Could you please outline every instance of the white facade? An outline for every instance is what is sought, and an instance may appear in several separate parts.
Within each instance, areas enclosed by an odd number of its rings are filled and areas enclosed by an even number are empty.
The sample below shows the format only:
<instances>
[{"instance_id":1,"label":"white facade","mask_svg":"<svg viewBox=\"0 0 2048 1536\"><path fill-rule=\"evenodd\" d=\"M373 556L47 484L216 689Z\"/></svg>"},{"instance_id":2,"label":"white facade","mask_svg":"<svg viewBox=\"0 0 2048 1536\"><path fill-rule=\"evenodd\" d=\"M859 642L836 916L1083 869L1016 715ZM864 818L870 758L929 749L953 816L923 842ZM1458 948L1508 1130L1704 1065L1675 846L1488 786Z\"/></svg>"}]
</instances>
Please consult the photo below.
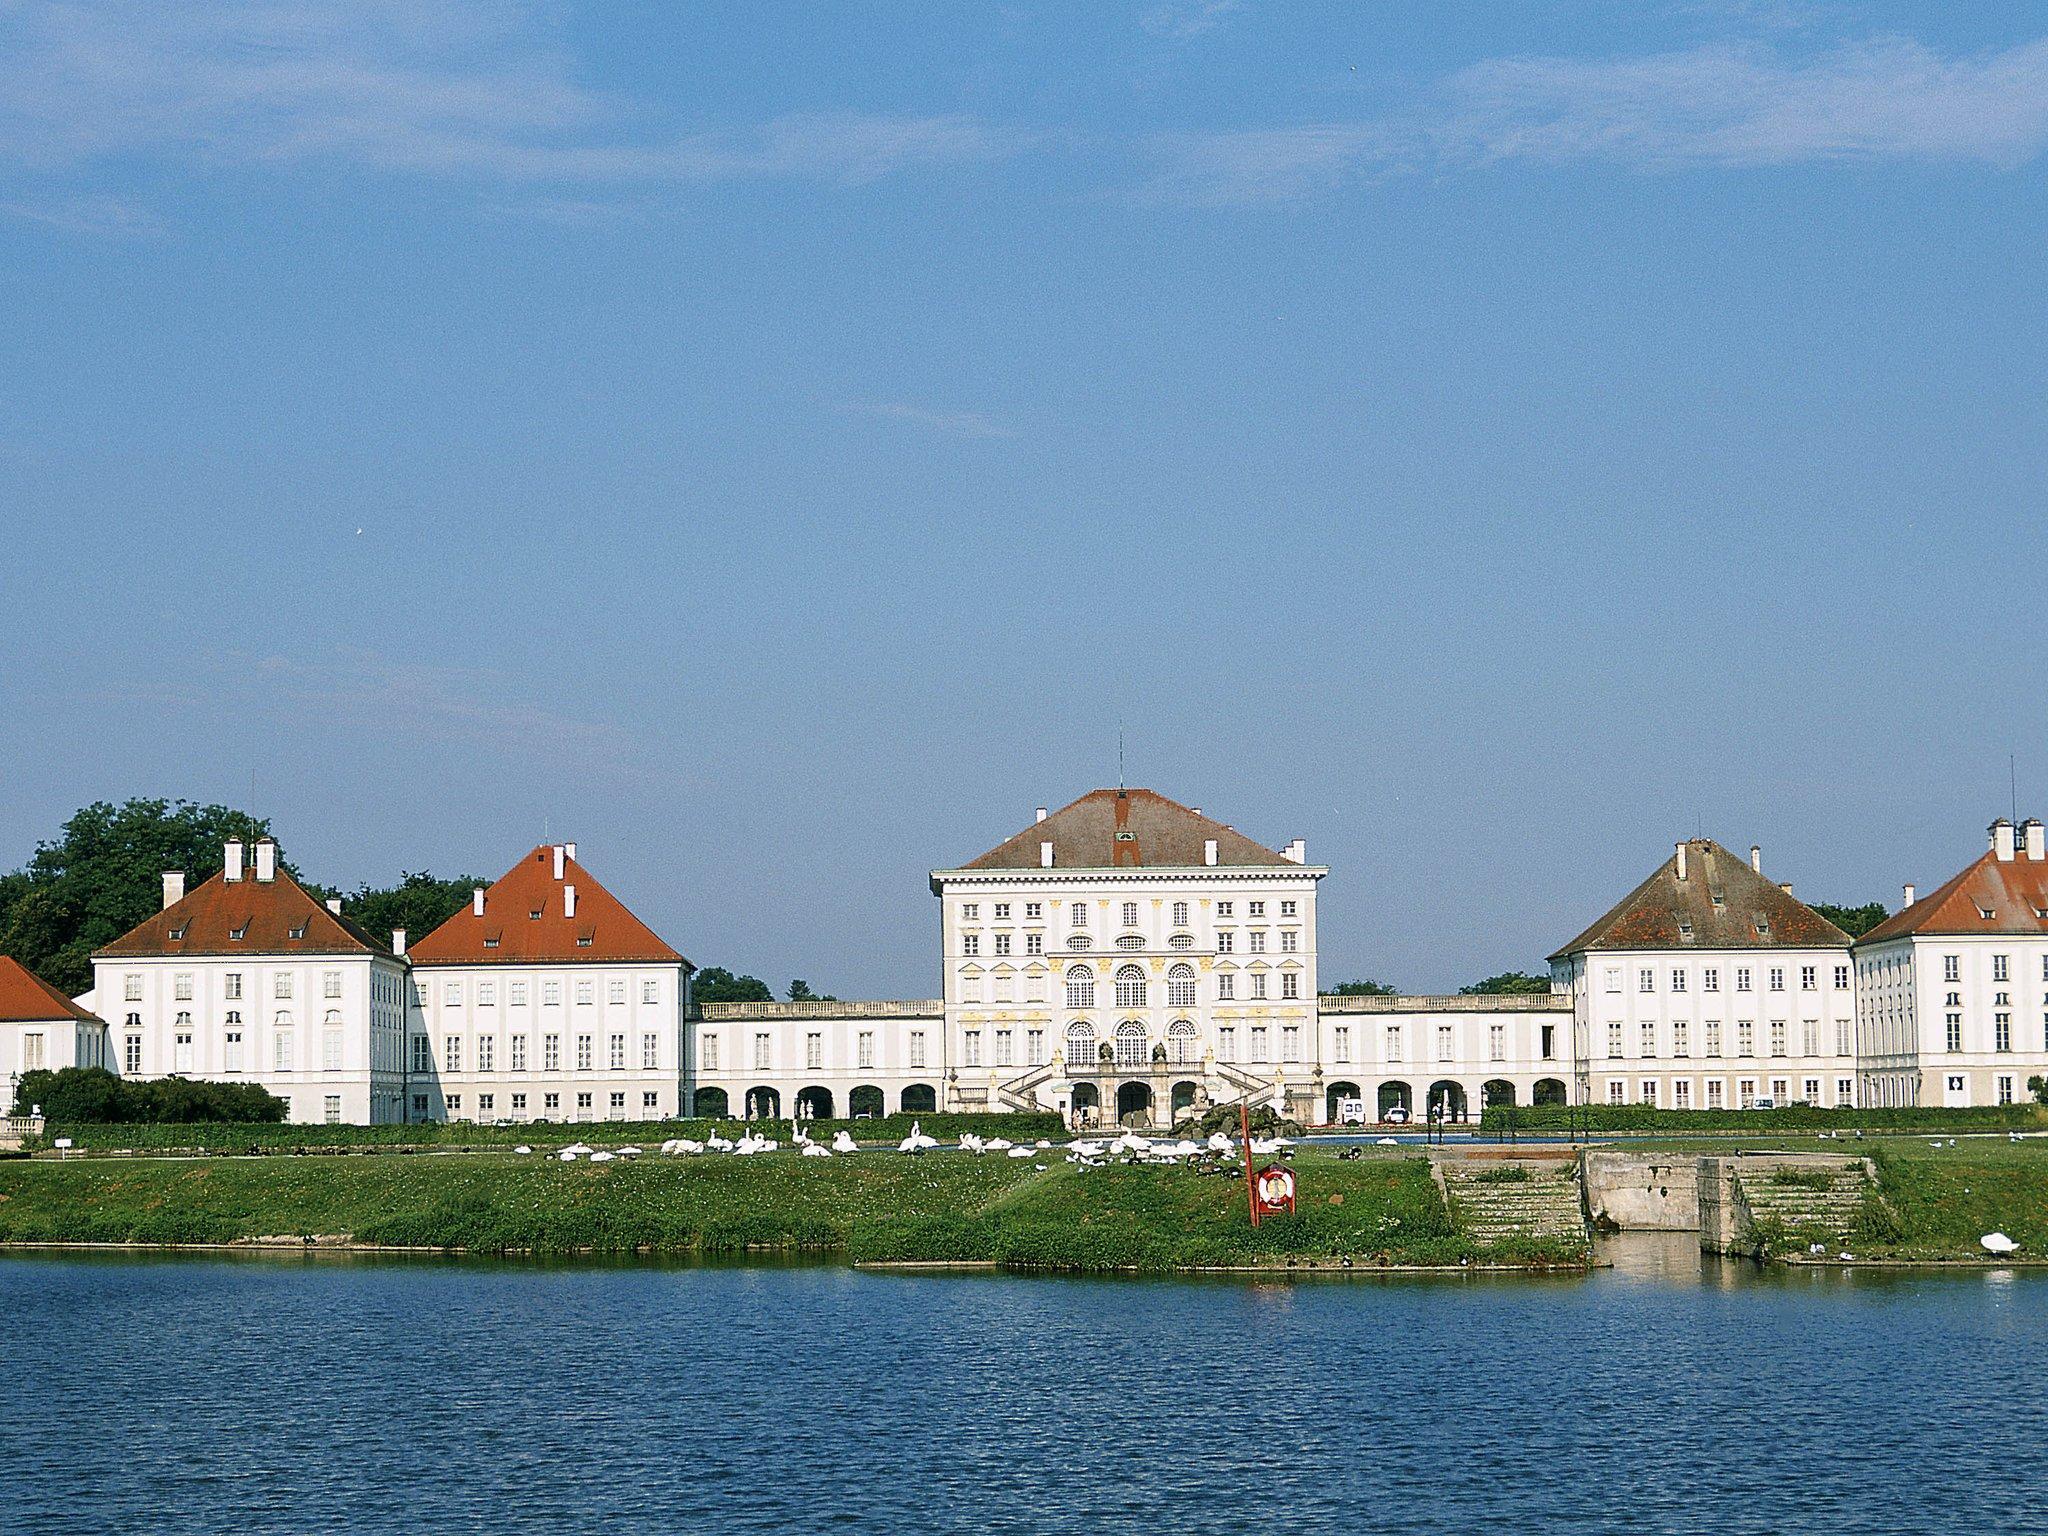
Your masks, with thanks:
<instances>
[{"instance_id":1,"label":"white facade","mask_svg":"<svg viewBox=\"0 0 2048 1536\"><path fill-rule=\"evenodd\" d=\"M0 1019L0 1092L5 1094L5 1113L27 1113L34 1106L17 1100L16 1090L24 1073L40 1070L58 1071L75 1067L107 1067L107 1036L104 1025L95 1020L61 1017L45 1019Z\"/></svg>"},{"instance_id":2,"label":"white facade","mask_svg":"<svg viewBox=\"0 0 2048 1536\"><path fill-rule=\"evenodd\" d=\"M1876 1105L1980 1106L2026 1101L2029 1078L2048 1075L2048 840L2038 819L2017 830L2001 818L1990 830L1990 849L1983 859L1919 905L1910 886L1904 910L1855 947L1860 1077L1867 1102Z\"/></svg>"},{"instance_id":3,"label":"white facade","mask_svg":"<svg viewBox=\"0 0 2048 1536\"><path fill-rule=\"evenodd\" d=\"M692 1113L768 1119L877 1117L900 1112L930 1112L938 1107L943 1083L944 1011L937 1001L782 1002L703 1005L691 1027Z\"/></svg>"},{"instance_id":4,"label":"white facade","mask_svg":"<svg viewBox=\"0 0 2048 1536\"><path fill-rule=\"evenodd\" d=\"M655 1120L680 1113L685 977L682 965L592 961L588 963L443 965L420 962L413 968L407 1115L411 1120L526 1121Z\"/></svg>"}]
</instances>

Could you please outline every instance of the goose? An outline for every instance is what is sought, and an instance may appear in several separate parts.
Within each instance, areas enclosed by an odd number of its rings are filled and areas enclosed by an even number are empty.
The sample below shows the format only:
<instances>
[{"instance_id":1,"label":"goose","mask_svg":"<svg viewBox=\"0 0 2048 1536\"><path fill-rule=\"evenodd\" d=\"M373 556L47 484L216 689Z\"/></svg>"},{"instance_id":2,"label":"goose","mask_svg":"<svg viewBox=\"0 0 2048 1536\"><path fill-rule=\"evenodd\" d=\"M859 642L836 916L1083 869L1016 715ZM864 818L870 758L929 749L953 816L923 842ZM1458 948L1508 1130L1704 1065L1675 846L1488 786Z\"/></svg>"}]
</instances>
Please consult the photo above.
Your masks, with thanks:
<instances>
[{"instance_id":1,"label":"goose","mask_svg":"<svg viewBox=\"0 0 2048 1536\"><path fill-rule=\"evenodd\" d=\"M831 1149L835 1154L844 1154L856 1152L858 1148L857 1144L846 1129L840 1129L835 1135L832 1142Z\"/></svg>"},{"instance_id":2,"label":"goose","mask_svg":"<svg viewBox=\"0 0 2048 1536\"><path fill-rule=\"evenodd\" d=\"M2013 1253L2019 1245L2011 1238L2000 1230L1983 1235L1980 1239L1980 1245L1989 1253L1996 1255L2004 1255Z\"/></svg>"},{"instance_id":3,"label":"goose","mask_svg":"<svg viewBox=\"0 0 2048 1536\"><path fill-rule=\"evenodd\" d=\"M705 1143L709 1149L719 1152L728 1152L734 1149L735 1143L714 1129L707 1137Z\"/></svg>"},{"instance_id":4,"label":"goose","mask_svg":"<svg viewBox=\"0 0 2048 1536\"><path fill-rule=\"evenodd\" d=\"M806 1140L801 1147L801 1155L808 1158L831 1158L834 1154L825 1146Z\"/></svg>"}]
</instances>

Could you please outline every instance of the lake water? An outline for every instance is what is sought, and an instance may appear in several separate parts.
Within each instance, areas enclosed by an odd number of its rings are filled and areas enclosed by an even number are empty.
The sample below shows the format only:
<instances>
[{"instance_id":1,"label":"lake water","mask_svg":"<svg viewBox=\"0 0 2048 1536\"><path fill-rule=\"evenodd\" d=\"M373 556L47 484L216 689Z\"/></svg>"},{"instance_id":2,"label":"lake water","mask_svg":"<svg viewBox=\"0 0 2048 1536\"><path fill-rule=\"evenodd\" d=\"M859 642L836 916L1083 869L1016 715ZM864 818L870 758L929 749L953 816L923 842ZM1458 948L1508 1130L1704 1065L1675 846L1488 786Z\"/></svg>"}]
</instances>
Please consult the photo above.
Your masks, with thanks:
<instances>
[{"instance_id":1,"label":"lake water","mask_svg":"<svg viewBox=\"0 0 2048 1536\"><path fill-rule=\"evenodd\" d=\"M831 1265L727 1267L296 1258L10 1256L0 1260L0 1509L10 1527L34 1532L353 1529L659 1532L1523 1532L2048 1531L2048 1273L1773 1273L1700 1261L1682 1236L1623 1239L1610 1251L1621 1267L1586 1278L1160 1281L867 1274Z\"/></svg>"}]
</instances>

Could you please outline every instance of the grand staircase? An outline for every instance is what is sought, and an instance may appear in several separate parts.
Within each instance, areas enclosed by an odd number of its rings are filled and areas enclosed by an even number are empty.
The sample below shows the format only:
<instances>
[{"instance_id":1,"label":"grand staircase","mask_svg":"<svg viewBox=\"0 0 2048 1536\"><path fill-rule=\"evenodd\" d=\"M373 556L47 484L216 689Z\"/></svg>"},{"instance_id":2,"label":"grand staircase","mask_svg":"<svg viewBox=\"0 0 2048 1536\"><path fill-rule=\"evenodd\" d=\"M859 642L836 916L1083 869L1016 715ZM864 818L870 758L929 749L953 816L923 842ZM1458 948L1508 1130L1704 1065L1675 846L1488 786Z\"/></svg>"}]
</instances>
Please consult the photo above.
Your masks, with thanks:
<instances>
[{"instance_id":1,"label":"grand staircase","mask_svg":"<svg viewBox=\"0 0 2048 1536\"><path fill-rule=\"evenodd\" d=\"M1740 1172L1735 1182L1758 1235L1773 1228L1789 1239L1804 1243L1820 1242L1837 1249L1846 1242L1872 1186L1861 1158L1824 1159L1817 1158L1792 1166L1761 1167Z\"/></svg>"},{"instance_id":2,"label":"grand staircase","mask_svg":"<svg viewBox=\"0 0 2048 1536\"><path fill-rule=\"evenodd\" d=\"M1488 1246L1518 1241L1586 1243L1587 1229L1577 1160L1441 1158L1435 1162L1454 1220L1478 1243Z\"/></svg>"}]
</instances>

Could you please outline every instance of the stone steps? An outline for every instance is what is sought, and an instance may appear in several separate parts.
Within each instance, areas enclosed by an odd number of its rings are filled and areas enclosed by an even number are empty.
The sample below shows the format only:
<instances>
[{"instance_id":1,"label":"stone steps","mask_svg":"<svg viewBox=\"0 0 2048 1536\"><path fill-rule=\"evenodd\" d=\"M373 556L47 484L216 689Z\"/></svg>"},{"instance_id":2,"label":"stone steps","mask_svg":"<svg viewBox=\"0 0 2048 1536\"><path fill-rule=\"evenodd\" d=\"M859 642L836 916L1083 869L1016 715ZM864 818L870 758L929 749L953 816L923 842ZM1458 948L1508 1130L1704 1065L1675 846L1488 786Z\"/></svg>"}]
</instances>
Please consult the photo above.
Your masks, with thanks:
<instances>
[{"instance_id":1,"label":"stone steps","mask_svg":"<svg viewBox=\"0 0 2048 1536\"><path fill-rule=\"evenodd\" d=\"M1586 1239L1586 1226L1576 1163L1499 1160L1473 1161L1446 1159L1438 1163L1454 1221L1483 1246L1514 1240ZM1520 1168L1528 1174L1527 1179L1500 1183L1485 1176L1502 1168Z\"/></svg>"},{"instance_id":2,"label":"stone steps","mask_svg":"<svg viewBox=\"0 0 2048 1536\"><path fill-rule=\"evenodd\" d=\"M1872 1187L1860 1166L1798 1170L1802 1179L1824 1174L1826 1183L1812 1188L1803 1183L1779 1183L1774 1176L1779 1170L1744 1173L1737 1182L1754 1223L1776 1223L1789 1234L1809 1234L1811 1239L1837 1244L1847 1238Z\"/></svg>"}]
</instances>

